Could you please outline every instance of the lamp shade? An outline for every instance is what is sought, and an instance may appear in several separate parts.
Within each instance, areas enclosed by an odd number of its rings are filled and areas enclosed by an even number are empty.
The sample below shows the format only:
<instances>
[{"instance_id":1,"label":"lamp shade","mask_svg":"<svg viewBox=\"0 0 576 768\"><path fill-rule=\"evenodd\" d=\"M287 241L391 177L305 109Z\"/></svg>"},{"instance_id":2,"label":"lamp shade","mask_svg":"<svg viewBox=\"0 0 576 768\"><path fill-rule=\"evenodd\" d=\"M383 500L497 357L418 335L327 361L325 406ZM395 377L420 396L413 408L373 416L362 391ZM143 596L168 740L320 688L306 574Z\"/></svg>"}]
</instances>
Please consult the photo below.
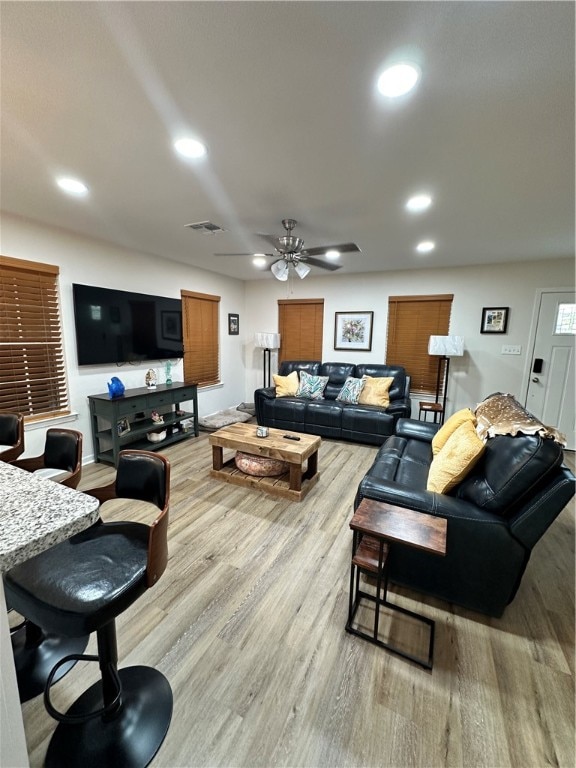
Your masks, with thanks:
<instances>
[{"instance_id":1,"label":"lamp shade","mask_svg":"<svg viewBox=\"0 0 576 768\"><path fill-rule=\"evenodd\" d=\"M436 355L448 357L461 356L464 354L464 340L462 336L448 335L450 336L441 336L433 335L429 337L428 353L431 355Z\"/></svg>"},{"instance_id":2,"label":"lamp shade","mask_svg":"<svg viewBox=\"0 0 576 768\"><path fill-rule=\"evenodd\" d=\"M275 278L281 281L287 281L288 279L289 267L285 260L280 260L273 263L271 267L271 270Z\"/></svg>"},{"instance_id":3,"label":"lamp shade","mask_svg":"<svg viewBox=\"0 0 576 768\"><path fill-rule=\"evenodd\" d=\"M280 334L276 333L268 332L257 332L255 335L255 340L256 346L266 349L278 349L280 346L280 341L281 339Z\"/></svg>"},{"instance_id":4,"label":"lamp shade","mask_svg":"<svg viewBox=\"0 0 576 768\"><path fill-rule=\"evenodd\" d=\"M296 264L295 269L296 274L298 275L300 279L304 278L308 275L311 270L309 266L301 262Z\"/></svg>"}]
</instances>

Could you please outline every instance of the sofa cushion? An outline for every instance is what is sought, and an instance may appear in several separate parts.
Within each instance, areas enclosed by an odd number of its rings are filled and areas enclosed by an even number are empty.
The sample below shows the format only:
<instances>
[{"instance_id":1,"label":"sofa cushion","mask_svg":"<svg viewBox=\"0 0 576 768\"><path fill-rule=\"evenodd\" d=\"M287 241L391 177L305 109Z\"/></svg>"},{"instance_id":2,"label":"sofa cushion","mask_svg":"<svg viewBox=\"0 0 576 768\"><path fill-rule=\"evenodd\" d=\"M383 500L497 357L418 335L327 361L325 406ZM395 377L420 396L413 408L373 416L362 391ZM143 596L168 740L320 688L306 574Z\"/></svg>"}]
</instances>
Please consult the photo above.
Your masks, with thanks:
<instances>
[{"instance_id":1,"label":"sofa cushion","mask_svg":"<svg viewBox=\"0 0 576 768\"><path fill-rule=\"evenodd\" d=\"M342 388L347 378L356 376L355 369L355 365L344 363L327 362L320 366L319 375L328 377L328 382L323 396L327 399L335 400Z\"/></svg>"},{"instance_id":2,"label":"sofa cushion","mask_svg":"<svg viewBox=\"0 0 576 768\"><path fill-rule=\"evenodd\" d=\"M280 363L278 374L285 376L295 371L299 372L304 371L311 375L318 375L321 363L320 361L284 361Z\"/></svg>"},{"instance_id":3,"label":"sofa cushion","mask_svg":"<svg viewBox=\"0 0 576 768\"><path fill-rule=\"evenodd\" d=\"M366 476L374 477L387 483L393 482L406 487L414 491L423 491L426 487L431 455L430 445L420 441L411 440L394 435L388 437L378 452L374 461Z\"/></svg>"},{"instance_id":4,"label":"sofa cushion","mask_svg":"<svg viewBox=\"0 0 576 768\"><path fill-rule=\"evenodd\" d=\"M353 404L357 404L365 385L365 377L361 378L347 377L343 386L336 398L337 401L345 402Z\"/></svg>"},{"instance_id":5,"label":"sofa cushion","mask_svg":"<svg viewBox=\"0 0 576 768\"><path fill-rule=\"evenodd\" d=\"M296 396L299 386L299 379L297 371L294 371L286 376L282 376L278 374L273 376L274 383L276 388L276 397Z\"/></svg>"},{"instance_id":6,"label":"sofa cushion","mask_svg":"<svg viewBox=\"0 0 576 768\"><path fill-rule=\"evenodd\" d=\"M441 449L434 457L430 466L427 482L427 490L438 493L447 493L466 477L478 461L485 450L485 443L477 436L473 422L468 419L461 424L449 437Z\"/></svg>"},{"instance_id":7,"label":"sofa cushion","mask_svg":"<svg viewBox=\"0 0 576 768\"><path fill-rule=\"evenodd\" d=\"M360 394L359 403L366 405L376 405L385 408L389 407L390 402L389 393L390 387L394 381L393 377L373 377L365 375L362 378L364 382L364 386Z\"/></svg>"},{"instance_id":8,"label":"sofa cushion","mask_svg":"<svg viewBox=\"0 0 576 768\"><path fill-rule=\"evenodd\" d=\"M458 411L451 416L449 418L432 439L432 452L436 456L444 446L449 438L460 426L466 422L471 422L475 427L476 419L469 407Z\"/></svg>"},{"instance_id":9,"label":"sofa cushion","mask_svg":"<svg viewBox=\"0 0 576 768\"><path fill-rule=\"evenodd\" d=\"M548 477L561 465L563 457L561 446L552 439L539 436L518 434L514 437L506 435L501 435L488 439L484 455L473 471L458 487L457 496L470 502L485 510L510 516L533 493L546 482Z\"/></svg>"},{"instance_id":10,"label":"sofa cushion","mask_svg":"<svg viewBox=\"0 0 576 768\"><path fill-rule=\"evenodd\" d=\"M300 371L300 383L297 392L297 397L300 397L313 400L323 399L324 391L328 381L328 376L312 376L304 371Z\"/></svg>"}]
</instances>

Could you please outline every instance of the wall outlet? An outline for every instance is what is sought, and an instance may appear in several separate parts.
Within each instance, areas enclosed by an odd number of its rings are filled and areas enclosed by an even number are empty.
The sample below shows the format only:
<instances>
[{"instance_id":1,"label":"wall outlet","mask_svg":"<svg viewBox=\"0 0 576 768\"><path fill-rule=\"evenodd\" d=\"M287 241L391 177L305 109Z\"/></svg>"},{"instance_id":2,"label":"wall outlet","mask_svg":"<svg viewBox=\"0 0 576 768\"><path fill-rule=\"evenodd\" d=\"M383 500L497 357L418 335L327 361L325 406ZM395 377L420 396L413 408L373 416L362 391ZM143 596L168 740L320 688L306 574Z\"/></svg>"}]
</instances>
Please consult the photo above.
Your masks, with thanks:
<instances>
[{"instance_id":1,"label":"wall outlet","mask_svg":"<svg viewBox=\"0 0 576 768\"><path fill-rule=\"evenodd\" d=\"M501 349L501 354L506 355L520 355L522 350L521 345L503 345Z\"/></svg>"}]
</instances>

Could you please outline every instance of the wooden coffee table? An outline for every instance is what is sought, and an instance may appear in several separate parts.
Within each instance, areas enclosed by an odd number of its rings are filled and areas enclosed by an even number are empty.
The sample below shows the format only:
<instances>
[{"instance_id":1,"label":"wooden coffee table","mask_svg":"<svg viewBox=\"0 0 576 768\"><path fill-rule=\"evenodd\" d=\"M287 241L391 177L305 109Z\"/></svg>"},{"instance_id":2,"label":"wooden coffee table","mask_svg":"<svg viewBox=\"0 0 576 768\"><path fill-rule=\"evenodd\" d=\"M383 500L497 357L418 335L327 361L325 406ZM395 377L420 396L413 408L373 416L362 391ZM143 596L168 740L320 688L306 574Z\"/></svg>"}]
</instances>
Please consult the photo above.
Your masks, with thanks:
<instances>
[{"instance_id":1,"label":"wooden coffee table","mask_svg":"<svg viewBox=\"0 0 576 768\"><path fill-rule=\"evenodd\" d=\"M268 438L256 437L256 424L236 423L210 434L209 441L212 446L213 466L210 475L226 482L258 489L273 495L300 502L318 481L320 476L318 469L318 451L322 440L316 436L270 428ZM234 456L224 463L223 448L281 460L289 463L289 471L277 477L259 477L245 474L235 467ZM288 439L286 435L296 436L299 440Z\"/></svg>"}]
</instances>

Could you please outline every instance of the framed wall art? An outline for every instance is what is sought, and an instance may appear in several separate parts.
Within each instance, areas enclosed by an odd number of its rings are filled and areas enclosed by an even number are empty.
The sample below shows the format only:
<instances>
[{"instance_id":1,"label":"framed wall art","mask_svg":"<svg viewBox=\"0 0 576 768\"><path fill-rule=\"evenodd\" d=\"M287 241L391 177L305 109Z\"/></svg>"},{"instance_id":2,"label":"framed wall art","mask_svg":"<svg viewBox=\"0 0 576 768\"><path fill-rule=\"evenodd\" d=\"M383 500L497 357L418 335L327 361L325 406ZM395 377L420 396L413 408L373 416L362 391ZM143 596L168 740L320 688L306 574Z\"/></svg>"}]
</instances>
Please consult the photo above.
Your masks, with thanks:
<instances>
[{"instance_id":1,"label":"framed wall art","mask_svg":"<svg viewBox=\"0 0 576 768\"><path fill-rule=\"evenodd\" d=\"M127 418L121 418L117 423L117 432L118 436L122 436L130 432L130 424Z\"/></svg>"},{"instance_id":2,"label":"framed wall art","mask_svg":"<svg viewBox=\"0 0 576 768\"><path fill-rule=\"evenodd\" d=\"M486 307L482 310L481 333L497 333L501 334L506 333L509 314L509 307Z\"/></svg>"},{"instance_id":3,"label":"framed wall art","mask_svg":"<svg viewBox=\"0 0 576 768\"><path fill-rule=\"evenodd\" d=\"M228 335L239 335L239 314L228 314Z\"/></svg>"},{"instance_id":4,"label":"framed wall art","mask_svg":"<svg viewBox=\"0 0 576 768\"><path fill-rule=\"evenodd\" d=\"M367 312L335 312L335 321L334 350L342 350L371 351L372 341L373 311Z\"/></svg>"}]
</instances>

